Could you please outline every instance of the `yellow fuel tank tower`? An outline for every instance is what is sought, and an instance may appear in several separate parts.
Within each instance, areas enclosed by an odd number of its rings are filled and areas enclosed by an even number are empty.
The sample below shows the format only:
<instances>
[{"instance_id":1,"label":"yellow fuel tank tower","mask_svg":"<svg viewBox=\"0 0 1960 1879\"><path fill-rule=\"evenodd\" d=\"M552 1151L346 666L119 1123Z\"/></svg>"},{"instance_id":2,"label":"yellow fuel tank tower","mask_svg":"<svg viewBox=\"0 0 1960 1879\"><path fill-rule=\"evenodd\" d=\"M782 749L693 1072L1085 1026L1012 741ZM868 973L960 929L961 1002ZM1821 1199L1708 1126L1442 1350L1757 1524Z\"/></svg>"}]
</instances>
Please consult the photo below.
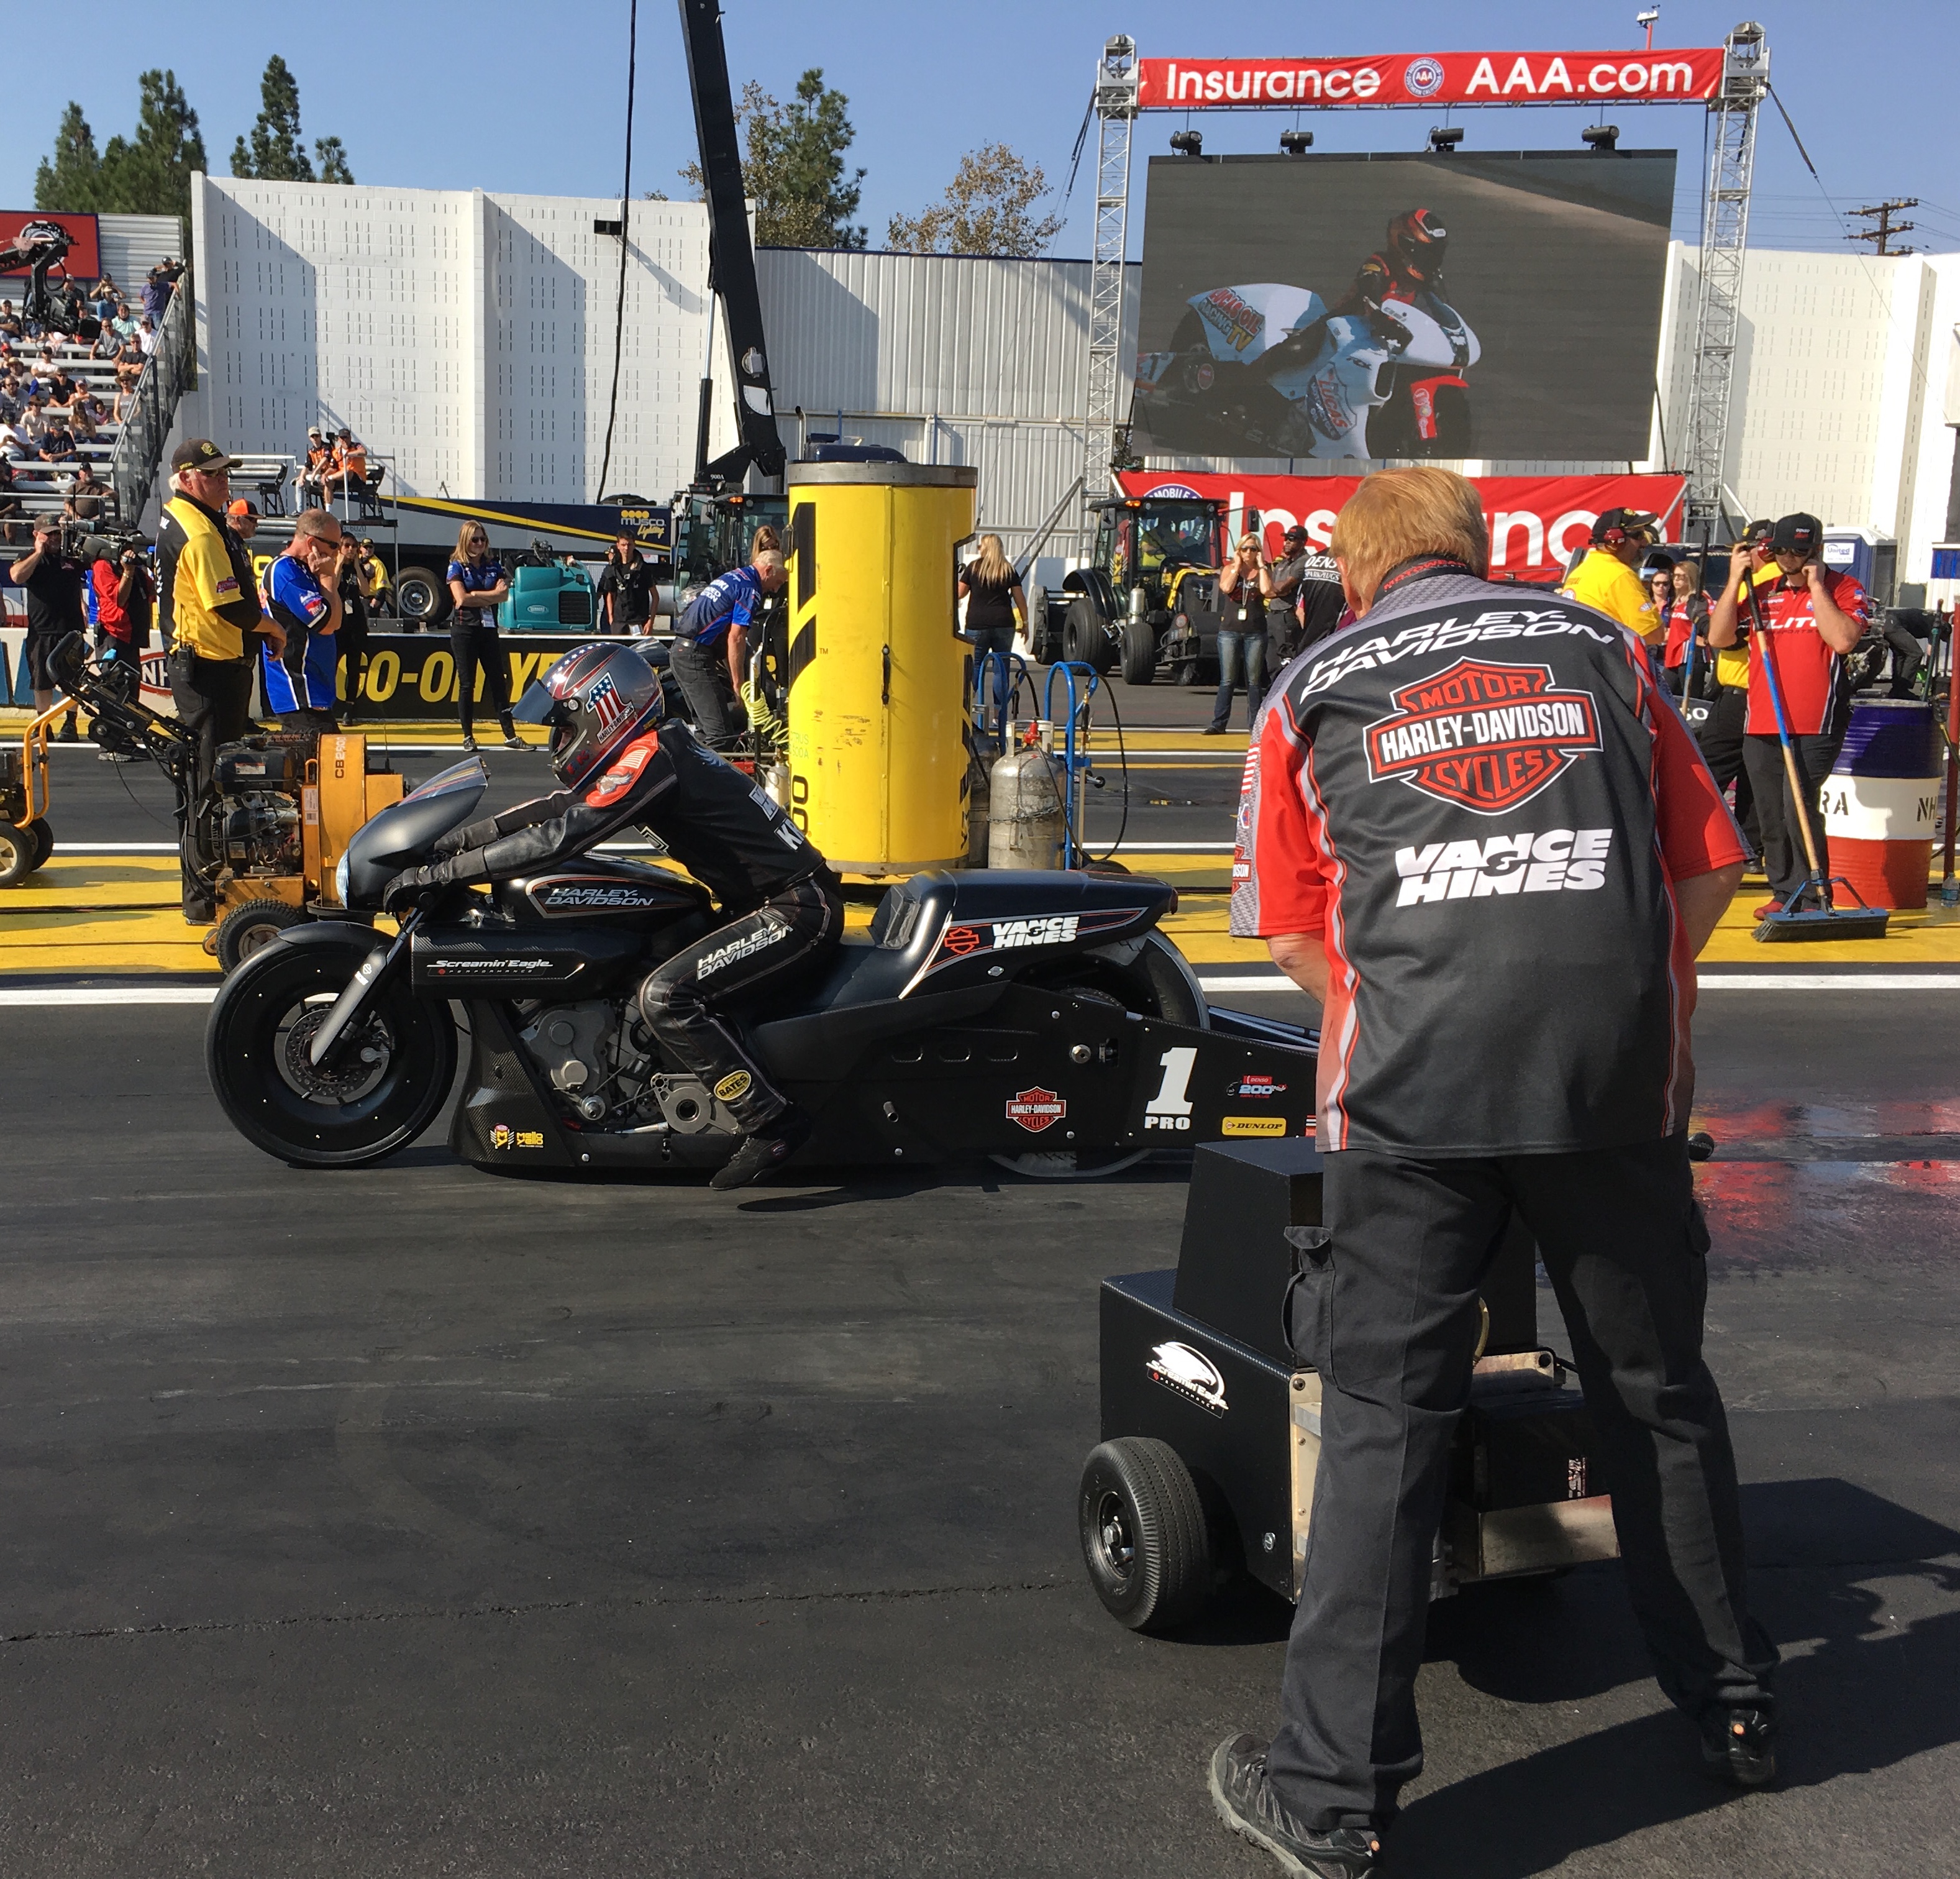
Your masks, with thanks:
<instances>
[{"instance_id":1,"label":"yellow fuel tank tower","mask_svg":"<svg viewBox=\"0 0 1960 1879\"><path fill-rule=\"evenodd\" d=\"M789 465L788 706L791 814L838 870L874 877L963 865L968 847L968 756L963 721L969 646L957 635L955 546L973 533L978 471L970 467L887 463L817 463Z\"/></svg>"}]
</instances>

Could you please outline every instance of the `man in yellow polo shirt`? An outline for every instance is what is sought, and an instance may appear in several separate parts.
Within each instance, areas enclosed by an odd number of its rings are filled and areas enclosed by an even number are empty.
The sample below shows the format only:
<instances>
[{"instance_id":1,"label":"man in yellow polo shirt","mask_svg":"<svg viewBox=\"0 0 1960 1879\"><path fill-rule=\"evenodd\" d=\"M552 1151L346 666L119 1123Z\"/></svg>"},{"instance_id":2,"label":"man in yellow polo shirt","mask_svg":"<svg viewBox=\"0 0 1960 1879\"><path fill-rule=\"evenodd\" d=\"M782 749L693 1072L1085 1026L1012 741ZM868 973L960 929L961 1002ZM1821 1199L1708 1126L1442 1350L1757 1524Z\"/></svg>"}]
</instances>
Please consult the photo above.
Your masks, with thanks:
<instances>
[{"instance_id":1,"label":"man in yellow polo shirt","mask_svg":"<svg viewBox=\"0 0 1960 1879\"><path fill-rule=\"evenodd\" d=\"M158 605L172 693L180 722L198 740L196 769L183 810L192 809L211 784L218 748L243 737L247 721L255 655L246 650L250 635L263 634L276 655L283 651L285 635L275 623L261 615L250 556L225 522L232 459L209 439L187 440L172 454L172 498L164 505L158 534ZM197 870L189 828L181 832L184 915L190 921L208 921L215 916L213 896Z\"/></svg>"},{"instance_id":2,"label":"man in yellow polo shirt","mask_svg":"<svg viewBox=\"0 0 1960 1879\"><path fill-rule=\"evenodd\" d=\"M1656 515L1617 507L1602 512L1592 529L1589 551L1558 590L1561 594L1618 622L1658 648L1661 624L1648 589L1635 571L1656 539Z\"/></svg>"}]
</instances>

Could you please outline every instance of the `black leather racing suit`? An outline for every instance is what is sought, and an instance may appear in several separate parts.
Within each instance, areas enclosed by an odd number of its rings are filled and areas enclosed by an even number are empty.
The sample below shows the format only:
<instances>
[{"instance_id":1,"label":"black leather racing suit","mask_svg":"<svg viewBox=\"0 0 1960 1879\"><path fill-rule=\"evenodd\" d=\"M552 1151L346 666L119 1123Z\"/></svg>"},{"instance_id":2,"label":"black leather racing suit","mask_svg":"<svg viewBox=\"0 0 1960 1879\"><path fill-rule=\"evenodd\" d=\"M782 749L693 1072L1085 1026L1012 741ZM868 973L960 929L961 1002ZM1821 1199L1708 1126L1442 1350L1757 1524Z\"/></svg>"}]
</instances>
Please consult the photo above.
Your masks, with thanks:
<instances>
[{"instance_id":1,"label":"black leather racing suit","mask_svg":"<svg viewBox=\"0 0 1960 1879\"><path fill-rule=\"evenodd\" d=\"M768 1126L788 1108L724 1014L730 1002L783 992L820 968L838 944L842 929L842 899L823 856L758 785L695 740L683 722L670 719L632 739L579 789L561 791L453 831L436 846L444 858L409 877L431 884L483 881L539 872L567 861L628 826L644 827L717 897L729 922L665 962L641 988L641 1014L665 1050L705 1083L747 1133Z\"/></svg>"}]
</instances>

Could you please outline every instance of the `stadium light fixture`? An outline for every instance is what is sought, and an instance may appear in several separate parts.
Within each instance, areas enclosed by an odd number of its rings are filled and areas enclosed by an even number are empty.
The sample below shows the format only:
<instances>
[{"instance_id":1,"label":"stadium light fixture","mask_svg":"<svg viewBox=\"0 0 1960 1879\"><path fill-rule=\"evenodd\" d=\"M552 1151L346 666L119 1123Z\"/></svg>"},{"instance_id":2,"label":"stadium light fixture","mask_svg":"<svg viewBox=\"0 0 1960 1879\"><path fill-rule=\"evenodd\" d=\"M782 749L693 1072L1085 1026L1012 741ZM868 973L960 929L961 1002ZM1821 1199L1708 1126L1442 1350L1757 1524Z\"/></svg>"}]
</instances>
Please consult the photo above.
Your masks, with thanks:
<instances>
[{"instance_id":1,"label":"stadium light fixture","mask_svg":"<svg viewBox=\"0 0 1960 1879\"><path fill-rule=\"evenodd\" d=\"M1597 151L1614 151L1620 133L1617 125L1602 125L1588 128L1582 132L1582 142Z\"/></svg>"},{"instance_id":2,"label":"stadium light fixture","mask_svg":"<svg viewBox=\"0 0 1960 1879\"><path fill-rule=\"evenodd\" d=\"M1171 148L1178 154L1193 157L1201 156L1202 151L1202 134L1195 130L1185 130L1173 134L1169 141Z\"/></svg>"},{"instance_id":3,"label":"stadium light fixture","mask_svg":"<svg viewBox=\"0 0 1960 1879\"><path fill-rule=\"evenodd\" d=\"M1428 133L1429 149L1437 154L1451 154L1465 136L1464 128L1458 126L1432 126Z\"/></svg>"},{"instance_id":4,"label":"stadium light fixture","mask_svg":"<svg viewBox=\"0 0 1960 1879\"><path fill-rule=\"evenodd\" d=\"M1659 10L1657 6L1643 9L1636 14L1635 24L1646 30L1646 50L1653 50L1653 35L1654 27L1659 16Z\"/></svg>"},{"instance_id":5,"label":"stadium light fixture","mask_svg":"<svg viewBox=\"0 0 1960 1879\"><path fill-rule=\"evenodd\" d=\"M1291 155L1302 155L1313 144L1314 135L1311 131L1293 129L1284 132L1280 135L1279 143L1281 151Z\"/></svg>"}]
</instances>

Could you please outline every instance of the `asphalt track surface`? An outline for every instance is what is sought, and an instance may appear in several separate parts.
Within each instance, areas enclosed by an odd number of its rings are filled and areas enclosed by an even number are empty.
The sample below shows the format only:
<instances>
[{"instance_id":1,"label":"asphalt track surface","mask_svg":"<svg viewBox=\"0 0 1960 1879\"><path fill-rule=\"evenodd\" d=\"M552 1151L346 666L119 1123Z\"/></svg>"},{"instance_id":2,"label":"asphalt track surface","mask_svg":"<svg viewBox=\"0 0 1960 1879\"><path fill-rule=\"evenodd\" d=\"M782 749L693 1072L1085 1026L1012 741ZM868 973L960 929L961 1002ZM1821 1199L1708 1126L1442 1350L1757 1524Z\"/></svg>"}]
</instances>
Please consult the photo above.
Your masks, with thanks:
<instances>
[{"instance_id":1,"label":"asphalt track surface","mask_svg":"<svg viewBox=\"0 0 1960 1879\"><path fill-rule=\"evenodd\" d=\"M1096 1282L1173 1260L1185 1190L1175 1165L1064 1188L968 1165L895 1180L826 1174L731 1196L690 1180L577 1183L485 1175L451 1161L440 1127L382 1168L342 1176L296 1172L248 1148L215 1110L201 1068L201 1008L2 1008L2 1317L0 1875L132 1874L1261 1874L1275 1868L1217 1826L1203 1787L1206 1753L1227 1732L1272 1727L1287 1608L1246 1591L1176 1640L1138 1639L1104 1615L1083 1578L1074 1529L1074 1483L1097 1429ZM1390 1873L1462 1876L1948 1874L1960 1868L1960 1393L1953 1202L1960 1176L1950 993L1725 993L1701 1007L1701 1116L1723 1145L1699 1177L1714 1231L1708 1339L1742 1459L1757 1607L1786 1654L1787 1788L1745 1798L1706 1785L1648 1674L1613 1565L1548 1584L1475 1588L1436 1609L1421 1689L1430 1762L1391 1842Z\"/></svg>"}]
</instances>

